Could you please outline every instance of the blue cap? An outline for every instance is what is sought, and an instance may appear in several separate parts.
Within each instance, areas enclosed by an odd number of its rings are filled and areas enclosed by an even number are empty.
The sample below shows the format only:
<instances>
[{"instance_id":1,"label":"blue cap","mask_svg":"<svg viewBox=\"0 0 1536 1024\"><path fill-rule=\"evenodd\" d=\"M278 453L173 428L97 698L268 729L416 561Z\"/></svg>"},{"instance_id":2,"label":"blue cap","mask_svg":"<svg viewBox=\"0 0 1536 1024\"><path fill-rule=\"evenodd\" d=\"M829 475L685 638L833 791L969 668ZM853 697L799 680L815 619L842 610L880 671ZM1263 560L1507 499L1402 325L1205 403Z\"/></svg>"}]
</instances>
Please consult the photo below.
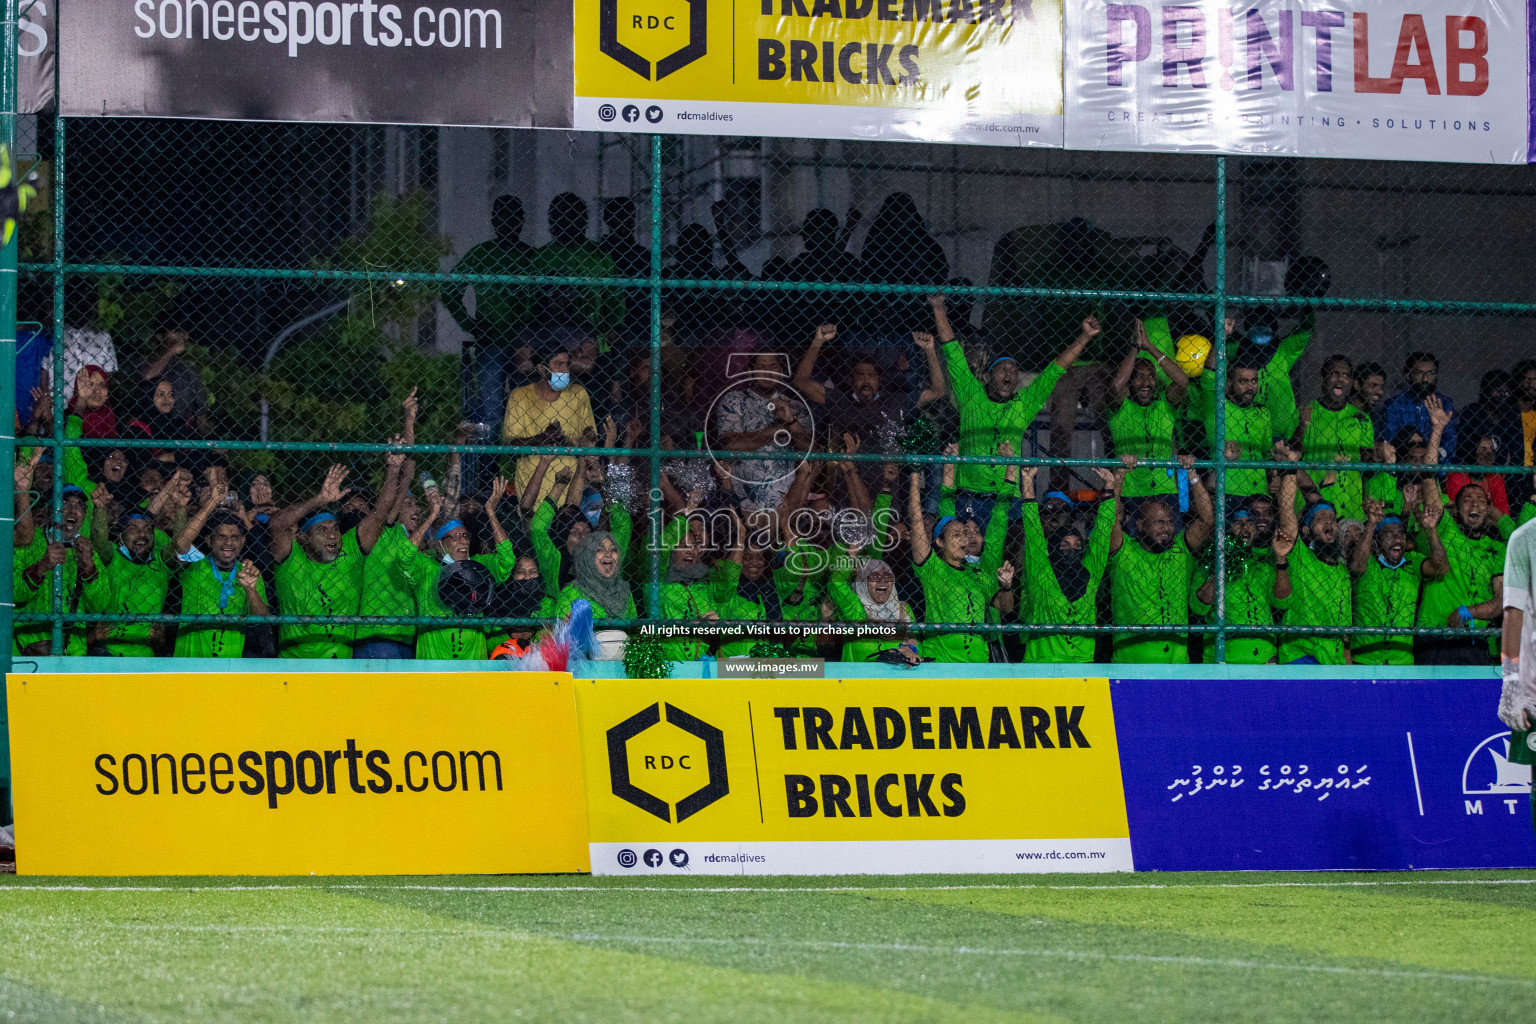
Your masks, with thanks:
<instances>
[{"instance_id":1,"label":"blue cap","mask_svg":"<svg viewBox=\"0 0 1536 1024\"><path fill-rule=\"evenodd\" d=\"M1247 519L1252 518L1251 512L1247 509L1239 509L1234 513L1232 518L1235 520Z\"/></svg>"},{"instance_id":2,"label":"blue cap","mask_svg":"<svg viewBox=\"0 0 1536 1024\"><path fill-rule=\"evenodd\" d=\"M1321 501L1311 506L1305 513L1302 522L1303 526L1309 526L1314 517L1321 511L1329 511L1338 514L1334 505L1325 501Z\"/></svg>"},{"instance_id":3,"label":"blue cap","mask_svg":"<svg viewBox=\"0 0 1536 1024\"><path fill-rule=\"evenodd\" d=\"M67 496L73 493L84 497L85 493L83 489L78 486L70 484L66 484L62 487L61 496Z\"/></svg>"},{"instance_id":4,"label":"blue cap","mask_svg":"<svg viewBox=\"0 0 1536 1024\"><path fill-rule=\"evenodd\" d=\"M941 517L936 523L933 529L933 538L936 542L940 537L945 527L951 523L957 521L956 517L947 515Z\"/></svg>"},{"instance_id":5,"label":"blue cap","mask_svg":"<svg viewBox=\"0 0 1536 1024\"><path fill-rule=\"evenodd\" d=\"M441 540L445 538L448 533L455 529L464 527L462 521L455 519L447 522L434 533L434 540Z\"/></svg>"},{"instance_id":6,"label":"blue cap","mask_svg":"<svg viewBox=\"0 0 1536 1024\"><path fill-rule=\"evenodd\" d=\"M333 513L323 512L312 516L304 522L300 528L302 532L306 532L310 530L321 523L329 521L334 522L337 518Z\"/></svg>"}]
</instances>

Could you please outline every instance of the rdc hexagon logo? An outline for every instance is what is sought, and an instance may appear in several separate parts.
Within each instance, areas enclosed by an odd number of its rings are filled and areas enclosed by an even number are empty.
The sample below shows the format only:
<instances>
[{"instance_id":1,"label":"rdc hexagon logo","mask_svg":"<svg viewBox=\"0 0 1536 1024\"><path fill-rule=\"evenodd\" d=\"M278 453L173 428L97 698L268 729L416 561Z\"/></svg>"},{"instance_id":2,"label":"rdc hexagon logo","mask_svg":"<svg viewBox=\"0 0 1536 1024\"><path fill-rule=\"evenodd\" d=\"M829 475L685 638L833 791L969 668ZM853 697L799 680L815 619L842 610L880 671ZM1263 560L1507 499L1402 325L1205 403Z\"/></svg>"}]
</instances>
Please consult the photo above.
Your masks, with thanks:
<instances>
[{"instance_id":1,"label":"rdc hexagon logo","mask_svg":"<svg viewBox=\"0 0 1536 1024\"><path fill-rule=\"evenodd\" d=\"M599 24L600 32L599 48L603 53L643 78L658 81L704 56L707 48L707 0L600 0ZM662 52L654 63L635 48L637 46L654 55L659 48Z\"/></svg>"},{"instance_id":2,"label":"rdc hexagon logo","mask_svg":"<svg viewBox=\"0 0 1536 1024\"><path fill-rule=\"evenodd\" d=\"M612 794L665 821L680 823L728 794L729 790L723 731L668 703L655 703L606 731ZM637 784L632 778L631 755L637 756L650 786L667 790L664 796L675 798L675 804ZM671 728L642 737L650 730L662 728L662 708L666 712L665 724ZM660 745L644 745L647 738ZM702 774L703 785L693 785Z\"/></svg>"}]
</instances>

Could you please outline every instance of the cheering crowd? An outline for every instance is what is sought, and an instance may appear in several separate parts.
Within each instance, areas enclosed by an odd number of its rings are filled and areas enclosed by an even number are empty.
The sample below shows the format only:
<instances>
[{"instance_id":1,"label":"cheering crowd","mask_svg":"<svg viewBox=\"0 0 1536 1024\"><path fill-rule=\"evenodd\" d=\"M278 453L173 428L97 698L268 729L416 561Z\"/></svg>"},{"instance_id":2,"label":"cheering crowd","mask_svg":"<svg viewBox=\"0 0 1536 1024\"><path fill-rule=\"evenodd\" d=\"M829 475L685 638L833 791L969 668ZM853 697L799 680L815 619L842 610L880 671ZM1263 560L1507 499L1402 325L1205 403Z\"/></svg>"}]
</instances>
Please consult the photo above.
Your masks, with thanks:
<instances>
[{"instance_id":1,"label":"cheering crowd","mask_svg":"<svg viewBox=\"0 0 1536 1024\"><path fill-rule=\"evenodd\" d=\"M1189 310L1135 310L1107 342L1105 310L1056 302L1038 320L1061 331L1042 366L972 327L970 313L942 294L862 299L835 292L755 299L705 292L669 292L662 316L659 492L647 457L581 453L652 445L652 349L635 331L649 294L571 285L544 290L497 285L443 297L474 341L467 415L454 437L419 440L463 445L488 427L501 444L566 450L513 457L388 453L330 466L307 493L277 495L271 475L236 470L225 453L177 445L210 434L201 380L181 362L189 331L178 321L163 325L155 357L124 374L108 341L81 331L66 340L67 436L164 442L154 446L67 448L58 467L45 447L22 448L16 467L15 600L19 613L82 612L106 618L64 627L62 654L108 656L481 659L522 650L536 632L586 600L598 620L672 619L701 626L664 641L673 660L770 653L891 662L1176 663L1216 659L1217 583L1223 583L1229 663L1487 664L1498 643L1473 633L1501 618L1504 538L1536 513L1530 477L1536 425L1536 360L1485 375L1478 399L1461 411L1438 388L1437 356L1414 351L1398 370L1331 354L1310 386L1292 372L1315 338L1313 318L1253 310L1222 325L1227 379L1219 381L1209 319ZM606 209L613 232L602 244L585 238L586 207L573 195L551 204L549 246L523 246L521 207L498 202L495 239L469 252L460 271L594 277L644 275L631 206ZM908 260L884 244L858 260L836 216L820 210L805 218L803 254L774 271L783 280L938 281L949 274L906 200L881 207L882 241L900 240ZM1083 407L1114 467L1009 465L1016 455L1067 454ZM1225 470L1225 576L1215 577L1217 479L1194 464L1213 453L1221 418L1227 459L1282 465ZM715 263L709 231L686 229L668 273L691 278L747 275ZM43 376L17 421L24 434L51 435L50 392ZM218 623L217 616L418 618L418 623ZM27 620L14 631L18 655L53 651L51 624ZM401 402L401 432L383 443L416 443L416 391ZM210 616L196 623L113 621L112 615ZM538 620L510 627L477 624L480 616ZM1287 469L1293 463L1368 465L1366 469ZM63 477L60 515L49 514L55 473ZM1478 473L1440 473L1444 462L1477 464Z\"/></svg>"}]
</instances>

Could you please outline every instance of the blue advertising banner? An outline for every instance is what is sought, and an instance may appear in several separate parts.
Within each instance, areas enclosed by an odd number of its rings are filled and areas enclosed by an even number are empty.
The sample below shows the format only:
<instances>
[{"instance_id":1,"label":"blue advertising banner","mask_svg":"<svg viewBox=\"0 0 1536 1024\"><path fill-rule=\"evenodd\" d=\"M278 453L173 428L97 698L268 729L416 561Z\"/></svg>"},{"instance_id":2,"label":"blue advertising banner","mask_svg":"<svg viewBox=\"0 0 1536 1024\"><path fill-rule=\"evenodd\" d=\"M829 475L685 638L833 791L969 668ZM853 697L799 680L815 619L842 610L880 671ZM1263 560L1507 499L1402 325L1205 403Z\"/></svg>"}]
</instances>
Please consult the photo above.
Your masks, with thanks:
<instances>
[{"instance_id":1,"label":"blue advertising banner","mask_svg":"<svg viewBox=\"0 0 1536 1024\"><path fill-rule=\"evenodd\" d=\"M1111 683L1135 870L1379 870L1536 867L1530 800L1531 769L1508 761L1510 733L1495 717L1499 680L1286 680L1136 680Z\"/></svg>"}]
</instances>

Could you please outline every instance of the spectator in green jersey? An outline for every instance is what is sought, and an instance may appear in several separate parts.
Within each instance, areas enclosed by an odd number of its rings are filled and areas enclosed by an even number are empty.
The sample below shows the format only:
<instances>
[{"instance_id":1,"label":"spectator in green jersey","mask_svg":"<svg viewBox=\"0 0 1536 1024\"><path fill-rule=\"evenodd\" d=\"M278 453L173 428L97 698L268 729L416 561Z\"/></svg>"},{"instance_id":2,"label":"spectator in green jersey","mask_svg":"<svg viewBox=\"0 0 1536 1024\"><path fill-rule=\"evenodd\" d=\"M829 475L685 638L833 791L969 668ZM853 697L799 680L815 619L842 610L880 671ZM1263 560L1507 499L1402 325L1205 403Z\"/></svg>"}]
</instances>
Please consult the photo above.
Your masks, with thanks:
<instances>
[{"instance_id":1,"label":"spectator in green jersey","mask_svg":"<svg viewBox=\"0 0 1536 1024\"><path fill-rule=\"evenodd\" d=\"M1375 446L1374 430L1369 417L1349 400L1352 387L1352 364L1343 354L1333 354L1320 367L1321 394L1301 411L1299 433L1303 461L1312 462L1355 462L1369 460ZM1340 519L1363 520L1363 481L1360 473L1353 471L1330 471L1325 474L1315 472L1318 480L1317 489L1324 500L1335 506Z\"/></svg>"},{"instance_id":2,"label":"spectator in green jersey","mask_svg":"<svg viewBox=\"0 0 1536 1024\"><path fill-rule=\"evenodd\" d=\"M966 456L995 456L1004 441L1022 451L1023 436L1044 406L1056 384L1102 329L1096 316L1086 318L1076 339L1021 392L1019 362L1007 354L993 359L979 378L972 373L946 312L946 296L936 295L931 300L953 400L959 412L960 428L959 453ZM977 520L989 519L991 503L1007 489L1002 466L966 462L959 467L957 507L960 515Z\"/></svg>"},{"instance_id":3,"label":"spectator in green jersey","mask_svg":"<svg viewBox=\"0 0 1536 1024\"><path fill-rule=\"evenodd\" d=\"M416 464L399 453L390 453L386 458L386 480L378 500L380 509L385 509L379 535L364 559L360 615L364 617L410 617L417 615L416 592L400 579L395 567L413 558L419 551L411 537L420 527L424 509L409 490ZM358 626L353 656L360 659L409 659L415 655L416 627L397 624L363 624Z\"/></svg>"},{"instance_id":4,"label":"spectator in green jersey","mask_svg":"<svg viewBox=\"0 0 1536 1024\"><path fill-rule=\"evenodd\" d=\"M621 569L622 557L613 535L606 531L596 531L587 535L578 546L573 557L574 580L561 590L554 614L563 619L569 618L572 607L577 600L586 600L591 606L594 620L610 618L633 619L639 617L630 584L624 580Z\"/></svg>"},{"instance_id":5,"label":"spectator in green jersey","mask_svg":"<svg viewBox=\"0 0 1536 1024\"><path fill-rule=\"evenodd\" d=\"M264 583L253 561L242 558L246 539L245 521L224 501L229 492L221 470L206 488L198 508L177 539L173 555L182 587L182 614L215 616L228 615L266 616L269 612ZM179 627L174 654L178 657L233 658L243 657L248 629L244 626L224 627L185 623Z\"/></svg>"},{"instance_id":6,"label":"spectator in green jersey","mask_svg":"<svg viewBox=\"0 0 1536 1024\"><path fill-rule=\"evenodd\" d=\"M1345 539L1339 528L1337 510L1329 502L1319 501L1309 504L1298 519L1296 507L1296 472L1285 472L1278 507L1280 521L1276 536L1277 549L1282 542L1293 545L1288 559L1277 558L1277 570L1282 561L1288 564L1293 594L1285 606L1283 624L1333 630L1351 625L1353 615L1351 582ZM1346 645L1337 633L1320 632L1313 634L1288 634L1282 637L1278 658L1281 663L1340 665L1350 663ZM1275 446L1277 459L1299 461L1300 454L1282 443Z\"/></svg>"},{"instance_id":7,"label":"spectator in green jersey","mask_svg":"<svg viewBox=\"0 0 1536 1024\"><path fill-rule=\"evenodd\" d=\"M1466 630L1485 628L1503 612L1502 593L1505 545L1498 535L1498 514L1481 486L1468 482L1452 495L1452 513L1439 521L1437 531L1447 557L1448 571L1442 578L1425 582L1416 624L1426 628ZM1477 636L1416 637L1414 656L1417 664L1450 665L1487 665L1491 660L1490 642ZM1421 550L1427 549L1427 539L1422 539Z\"/></svg>"},{"instance_id":8,"label":"spectator in green jersey","mask_svg":"<svg viewBox=\"0 0 1536 1024\"><path fill-rule=\"evenodd\" d=\"M919 648L915 642L901 635L905 626L915 620L910 604L901 600L897 591L895 574L890 565L881 559L868 558L860 565L851 582L840 574L834 574L829 584L829 596L835 606L840 622L886 624L897 627L898 634L889 638L871 636L849 640L843 645L841 656L843 662L866 663L885 650L898 650L906 663L914 666L920 662Z\"/></svg>"},{"instance_id":9,"label":"spectator in green jersey","mask_svg":"<svg viewBox=\"0 0 1536 1024\"><path fill-rule=\"evenodd\" d=\"M709 570L703 559L703 546L693 530L685 530L672 550L665 580L660 587L661 614L664 619L717 622L720 617L708 583ZM682 637L663 640L663 646L669 658L678 661L695 660L707 653L710 644L695 638Z\"/></svg>"},{"instance_id":10,"label":"spectator in green jersey","mask_svg":"<svg viewBox=\"0 0 1536 1024\"><path fill-rule=\"evenodd\" d=\"M1263 461L1268 459L1275 436L1270 407L1258 401L1261 371L1267 354L1251 343L1238 346L1227 369L1225 437L1225 453L1228 460ZM1268 493L1268 478L1264 469L1226 469L1226 491L1229 499L1241 499L1251 495ZM1219 383L1214 372L1216 358L1214 345L1205 360L1205 372L1199 377L1199 388L1204 397L1205 419L1209 443L1214 447L1216 432L1215 394Z\"/></svg>"},{"instance_id":11,"label":"spectator in green jersey","mask_svg":"<svg viewBox=\"0 0 1536 1024\"><path fill-rule=\"evenodd\" d=\"M1190 380L1179 364L1151 343L1144 322L1138 318L1135 322L1135 347L1125 356L1113 381L1108 424L1116 455L1133 456L1139 460L1172 460L1176 410L1183 404ZM1125 498L1139 498L1156 494L1177 493L1176 468L1138 468L1126 476L1123 485ZM1160 386L1159 370L1168 377L1166 389Z\"/></svg>"},{"instance_id":12,"label":"spectator in green jersey","mask_svg":"<svg viewBox=\"0 0 1536 1024\"><path fill-rule=\"evenodd\" d=\"M1011 590L1015 570L1011 562L1002 561L991 571L968 565L966 558L969 547L966 528L952 516L940 516L930 533L922 528L922 473L911 473L908 511L912 564L924 590L925 622L959 625L987 623L990 609L1012 611ZM923 655L942 662L986 662L991 660L986 636L972 631L925 635L921 642ZM992 504L988 533L999 533L992 524L1005 520L1007 506L1001 500Z\"/></svg>"},{"instance_id":13,"label":"spectator in green jersey","mask_svg":"<svg viewBox=\"0 0 1536 1024\"><path fill-rule=\"evenodd\" d=\"M144 510L130 509L120 515L114 544L109 529L109 518L117 505L108 499L104 487L98 487L94 494L93 545L104 566L111 589L110 610L130 615L156 615L162 613L169 586L171 568L164 556L172 538L155 528L153 516ZM120 622L92 626L93 639L89 652L95 656L124 657L154 657L165 632L162 623Z\"/></svg>"},{"instance_id":14,"label":"spectator in green jersey","mask_svg":"<svg viewBox=\"0 0 1536 1024\"><path fill-rule=\"evenodd\" d=\"M1226 635L1226 662L1232 664L1264 664L1276 661L1277 651L1275 634L1262 628L1274 625L1274 608L1283 607L1292 594L1288 570L1276 570L1277 563L1284 564L1294 542L1275 544L1275 501L1265 494L1247 497L1228 521L1229 541L1226 554L1225 622L1232 628ZM1213 565L1198 572L1192 602L1194 611L1215 622L1216 584ZM1205 663L1215 662L1215 641L1208 633L1204 651Z\"/></svg>"},{"instance_id":15,"label":"spectator in green jersey","mask_svg":"<svg viewBox=\"0 0 1536 1024\"><path fill-rule=\"evenodd\" d=\"M35 526L41 510L31 510L29 490L42 453L37 449L26 462L17 464L13 478L16 488L16 515L13 530L13 593L17 610L42 614L53 610L52 571L58 566L62 575L62 606L66 612L103 612L109 609L111 593L109 580L88 536L80 533L87 516L88 501L84 492L72 483L64 486L60 519L45 531ZM13 652L34 656L58 653L81 657L87 653L87 632L82 624L65 627L65 651L52 652L50 624L18 625L13 637Z\"/></svg>"},{"instance_id":16,"label":"spectator in green jersey","mask_svg":"<svg viewBox=\"0 0 1536 1024\"><path fill-rule=\"evenodd\" d=\"M1388 514L1383 502L1371 498L1365 501L1366 525L1371 544L1358 544L1352 557L1352 569L1355 579L1353 624L1357 626L1408 628L1415 626L1422 584L1442 579L1449 570L1449 561L1437 527L1444 512L1437 487L1428 488L1428 502L1418 513L1419 532L1429 551L1412 551L1404 521L1400 516ZM1351 642L1354 663L1368 665L1414 665L1413 636L1405 633L1357 634Z\"/></svg>"},{"instance_id":17,"label":"spectator in green jersey","mask_svg":"<svg viewBox=\"0 0 1536 1024\"><path fill-rule=\"evenodd\" d=\"M398 579L413 589L419 616L447 619L456 617L454 611L445 605L439 596L438 583L445 568L470 559L485 568L497 584L503 583L511 574L518 559L497 513L499 502L511 488L507 479L497 477L484 504L484 512L492 533L492 553L471 556L471 536L466 524L456 518L434 526L441 505L432 499L432 514L418 530L415 539L419 545L430 531L431 541L426 550L418 551L393 567ZM422 626L417 632L415 656L417 660L486 660L490 651L486 628L473 625L455 624L440 627Z\"/></svg>"},{"instance_id":18,"label":"spectator in green jersey","mask_svg":"<svg viewBox=\"0 0 1536 1024\"><path fill-rule=\"evenodd\" d=\"M1022 578L1018 621L1037 626L1095 625L1100 586L1109 561L1109 548L1126 473L1096 470L1109 497L1100 502L1092 530L1087 538L1069 521L1047 531L1035 493L1036 466L1020 467L1021 478L1023 543L1020 564L1026 568ZM1094 661L1096 635L1041 631L1026 635L1023 661L1030 663L1086 663Z\"/></svg>"},{"instance_id":19,"label":"spectator in green jersey","mask_svg":"<svg viewBox=\"0 0 1536 1024\"><path fill-rule=\"evenodd\" d=\"M271 524L276 586L283 615L327 617L359 615L365 553L358 543L358 529L342 533L335 514L321 509L346 497L351 489L341 487L349 472L344 466L332 465L316 495L275 515ZM326 622L281 626L279 653L288 658L351 659L356 626Z\"/></svg>"},{"instance_id":20,"label":"spectator in green jersey","mask_svg":"<svg viewBox=\"0 0 1536 1024\"><path fill-rule=\"evenodd\" d=\"M1187 477L1194 520L1181 530L1176 519L1176 509L1165 496L1148 497L1140 506L1132 535L1126 535L1124 505L1117 510L1110 541L1111 607L1115 626L1146 625L1187 627L1189 620L1189 589L1196 553L1210 540L1214 527L1214 514L1210 498L1193 467L1193 457L1179 457ZM1127 632L1114 635L1112 660L1117 663L1188 664L1187 634L1148 634Z\"/></svg>"},{"instance_id":21,"label":"spectator in green jersey","mask_svg":"<svg viewBox=\"0 0 1536 1024\"><path fill-rule=\"evenodd\" d=\"M1239 329L1238 318L1230 314L1226 319L1226 340L1229 368L1241 360L1255 369L1255 404L1267 412L1272 429L1277 437L1291 437L1299 421L1291 371L1310 345L1315 324L1315 315L1309 308L1291 333L1281 336L1277 319L1272 311L1260 309L1251 312L1243 329ZM1214 391L1202 391L1200 397L1202 418L1209 419L1214 408ZM1215 366L1213 354L1206 366Z\"/></svg>"}]
</instances>

